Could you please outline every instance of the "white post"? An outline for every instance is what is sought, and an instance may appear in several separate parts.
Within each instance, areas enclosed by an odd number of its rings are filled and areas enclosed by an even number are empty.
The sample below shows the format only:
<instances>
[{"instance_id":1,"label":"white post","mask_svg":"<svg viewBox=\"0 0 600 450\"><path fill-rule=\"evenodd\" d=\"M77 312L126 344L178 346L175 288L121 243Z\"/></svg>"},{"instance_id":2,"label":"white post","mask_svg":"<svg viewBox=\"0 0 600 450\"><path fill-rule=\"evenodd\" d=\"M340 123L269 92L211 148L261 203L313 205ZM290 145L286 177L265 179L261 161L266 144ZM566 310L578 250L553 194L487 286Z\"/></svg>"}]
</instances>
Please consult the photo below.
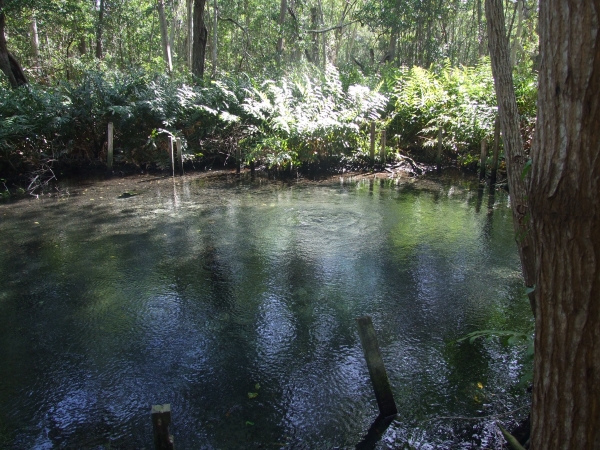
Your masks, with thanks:
<instances>
[{"instance_id":1,"label":"white post","mask_svg":"<svg viewBox=\"0 0 600 450\"><path fill-rule=\"evenodd\" d=\"M178 165L179 173L182 177L183 173L183 165L182 148L181 139L177 137L176 141L177 155L177 161Z\"/></svg>"}]
</instances>

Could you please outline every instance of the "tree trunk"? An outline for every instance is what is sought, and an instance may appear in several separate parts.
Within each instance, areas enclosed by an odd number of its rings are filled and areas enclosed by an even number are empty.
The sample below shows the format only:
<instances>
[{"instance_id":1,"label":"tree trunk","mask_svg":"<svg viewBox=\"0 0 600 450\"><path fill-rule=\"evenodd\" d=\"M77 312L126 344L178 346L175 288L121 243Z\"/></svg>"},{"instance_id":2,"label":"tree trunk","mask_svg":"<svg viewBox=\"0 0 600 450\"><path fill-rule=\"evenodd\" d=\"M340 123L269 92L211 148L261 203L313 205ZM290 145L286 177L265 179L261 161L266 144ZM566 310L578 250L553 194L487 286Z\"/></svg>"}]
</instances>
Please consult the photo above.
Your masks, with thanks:
<instances>
[{"instance_id":1,"label":"tree trunk","mask_svg":"<svg viewBox=\"0 0 600 450\"><path fill-rule=\"evenodd\" d=\"M4 0L0 0L0 69L8 78L10 85L15 88L28 83L27 79L20 65L13 55L8 50L5 35L5 23L4 4Z\"/></svg>"},{"instance_id":2,"label":"tree trunk","mask_svg":"<svg viewBox=\"0 0 600 450\"><path fill-rule=\"evenodd\" d=\"M311 62L318 66L319 66L319 33L312 33ZM311 26L313 30L317 30L319 27L318 12L317 7L311 7L310 14L311 12Z\"/></svg>"},{"instance_id":3,"label":"tree trunk","mask_svg":"<svg viewBox=\"0 0 600 450\"><path fill-rule=\"evenodd\" d=\"M283 53L284 43L284 27L285 15L287 8L287 0L281 0L280 7L279 30L279 35L277 44L276 51L278 62L281 62L281 58Z\"/></svg>"},{"instance_id":4,"label":"tree trunk","mask_svg":"<svg viewBox=\"0 0 600 450\"><path fill-rule=\"evenodd\" d=\"M216 78L217 64L217 57L218 35L218 5L217 0L214 0L213 7L213 32L212 53L211 51L212 57L212 79Z\"/></svg>"},{"instance_id":5,"label":"tree trunk","mask_svg":"<svg viewBox=\"0 0 600 450\"><path fill-rule=\"evenodd\" d=\"M98 22L96 32L96 59L102 59L103 55L102 40L103 28L103 24L105 4L105 0L100 0Z\"/></svg>"},{"instance_id":6,"label":"tree trunk","mask_svg":"<svg viewBox=\"0 0 600 450\"><path fill-rule=\"evenodd\" d=\"M32 50L32 55L34 59L35 70L40 70L40 60L39 41L39 37L37 27L37 20L34 13L31 17L30 28L30 35Z\"/></svg>"},{"instance_id":7,"label":"tree trunk","mask_svg":"<svg viewBox=\"0 0 600 450\"><path fill-rule=\"evenodd\" d=\"M202 79L204 75L205 59L206 48L208 33L204 21L204 11L206 0L194 0L193 39L193 57L192 72L197 78Z\"/></svg>"},{"instance_id":8,"label":"tree trunk","mask_svg":"<svg viewBox=\"0 0 600 450\"><path fill-rule=\"evenodd\" d=\"M520 46L520 41L522 33L523 9L523 0L517 0L517 28L515 36L511 44L511 65L516 67L517 63L517 52Z\"/></svg>"},{"instance_id":9,"label":"tree trunk","mask_svg":"<svg viewBox=\"0 0 600 450\"><path fill-rule=\"evenodd\" d=\"M537 301L531 447L535 450L550 449L600 449L600 204L597 199L600 188L600 34L599 24L600 1L550 0L540 2L539 24L541 59L536 135L532 155L530 198L536 261L535 277Z\"/></svg>"},{"instance_id":10,"label":"tree trunk","mask_svg":"<svg viewBox=\"0 0 600 450\"><path fill-rule=\"evenodd\" d=\"M188 66L191 70L193 59L193 0L187 0L187 5L186 3L187 9L187 54Z\"/></svg>"},{"instance_id":11,"label":"tree trunk","mask_svg":"<svg viewBox=\"0 0 600 450\"><path fill-rule=\"evenodd\" d=\"M166 17L164 9L164 0L158 0L157 8L158 10L160 28L161 36L161 40L163 52L163 56L167 65L168 72L171 73L173 69L172 64L171 52L171 48L168 36L168 29Z\"/></svg>"},{"instance_id":12,"label":"tree trunk","mask_svg":"<svg viewBox=\"0 0 600 450\"><path fill-rule=\"evenodd\" d=\"M498 104L501 128L503 137L509 189L511 200L514 228L521 261L525 285L532 288L535 284L534 277L534 264L533 243L530 228L530 214L528 209L526 184L522 176L523 171L528 159L524 152L520 128L519 114L517 107L512 75L512 67L510 63L509 45L505 29L505 21L502 0L486 0L485 4L488 34L488 42ZM533 291L529 296L533 314L535 314L535 300Z\"/></svg>"}]
</instances>

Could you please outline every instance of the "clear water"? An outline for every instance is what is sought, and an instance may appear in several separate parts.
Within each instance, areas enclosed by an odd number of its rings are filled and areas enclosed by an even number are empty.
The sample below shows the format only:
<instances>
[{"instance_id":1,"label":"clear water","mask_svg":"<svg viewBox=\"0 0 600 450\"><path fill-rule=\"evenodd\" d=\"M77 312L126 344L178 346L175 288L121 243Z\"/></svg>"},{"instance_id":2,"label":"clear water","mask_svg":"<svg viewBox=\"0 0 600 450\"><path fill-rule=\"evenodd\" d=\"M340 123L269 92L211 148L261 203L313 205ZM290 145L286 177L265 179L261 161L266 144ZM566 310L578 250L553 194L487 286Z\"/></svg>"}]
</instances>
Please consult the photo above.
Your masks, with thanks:
<instances>
[{"instance_id":1,"label":"clear water","mask_svg":"<svg viewBox=\"0 0 600 450\"><path fill-rule=\"evenodd\" d=\"M465 178L412 180L395 183L335 178L324 182L237 181L226 177L193 176L175 180L145 177L63 186L60 197L0 204L0 447L13 449L152 449L151 404L171 403L176 449L309 448L355 448L378 414L354 319L363 315L372 316L400 414L383 435L377 448L401 448L407 443L417 448L494 448L498 441L492 420L456 419L507 413L528 403L523 387L518 386L522 349L495 341L457 344L452 341L476 329L528 329L530 313L523 292L508 200L503 193L478 195L477 186ZM121 193L134 191L140 195L118 199Z\"/></svg>"}]
</instances>

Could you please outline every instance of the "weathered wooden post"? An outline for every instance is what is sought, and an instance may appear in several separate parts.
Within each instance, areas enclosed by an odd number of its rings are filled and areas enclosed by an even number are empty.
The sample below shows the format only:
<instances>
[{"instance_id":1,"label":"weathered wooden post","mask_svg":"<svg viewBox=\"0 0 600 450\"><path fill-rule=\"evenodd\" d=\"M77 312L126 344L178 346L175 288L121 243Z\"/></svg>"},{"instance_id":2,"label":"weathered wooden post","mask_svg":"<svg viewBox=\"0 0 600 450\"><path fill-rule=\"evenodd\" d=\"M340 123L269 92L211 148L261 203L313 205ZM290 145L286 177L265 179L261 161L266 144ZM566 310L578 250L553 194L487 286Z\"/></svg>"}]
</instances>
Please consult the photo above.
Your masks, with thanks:
<instances>
[{"instance_id":1,"label":"weathered wooden post","mask_svg":"<svg viewBox=\"0 0 600 450\"><path fill-rule=\"evenodd\" d=\"M386 158L386 130L384 129L382 130L381 139L381 147L380 156L382 164L385 164Z\"/></svg>"},{"instance_id":2,"label":"weathered wooden post","mask_svg":"<svg viewBox=\"0 0 600 450\"><path fill-rule=\"evenodd\" d=\"M238 176L241 172L241 150L239 146L238 146L236 150L236 174L238 174Z\"/></svg>"},{"instance_id":3,"label":"weathered wooden post","mask_svg":"<svg viewBox=\"0 0 600 450\"><path fill-rule=\"evenodd\" d=\"M173 137L171 136L169 136L169 143L171 155L172 165L172 172L174 178L175 176L175 161L174 152Z\"/></svg>"},{"instance_id":4,"label":"weathered wooden post","mask_svg":"<svg viewBox=\"0 0 600 450\"><path fill-rule=\"evenodd\" d=\"M169 434L168 428L171 422L171 413L170 404L165 404L161 405L152 405L151 415L153 426L154 446L156 450L174 450L173 436Z\"/></svg>"},{"instance_id":5,"label":"weathered wooden post","mask_svg":"<svg viewBox=\"0 0 600 450\"><path fill-rule=\"evenodd\" d=\"M250 166L251 178L254 179L255 177L255 161L253 160L250 161Z\"/></svg>"},{"instance_id":6,"label":"weathered wooden post","mask_svg":"<svg viewBox=\"0 0 600 450\"><path fill-rule=\"evenodd\" d=\"M389 380L384 366L371 317L366 316L357 319L359 335L363 349L364 354L380 412L380 417L388 417L397 414L397 408L393 396Z\"/></svg>"},{"instance_id":7,"label":"weathered wooden post","mask_svg":"<svg viewBox=\"0 0 600 450\"><path fill-rule=\"evenodd\" d=\"M495 121L494 140L493 155L491 172L490 185L490 189L495 185L497 177L497 172L499 153L500 129L498 115Z\"/></svg>"},{"instance_id":8,"label":"weathered wooden post","mask_svg":"<svg viewBox=\"0 0 600 450\"><path fill-rule=\"evenodd\" d=\"M371 162L373 162L375 157L375 141L376 125L374 121L371 122L370 137L370 156Z\"/></svg>"},{"instance_id":9,"label":"weathered wooden post","mask_svg":"<svg viewBox=\"0 0 600 450\"><path fill-rule=\"evenodd\" d=\"M479 180L481 181L485 179L486 165L488 151L487 146L487 140L484 138L481 142L480 166L479 176Z\"/></svg>"},{"instance_id":10,"label":"weathered wooden post","mask_svg":"<svg viewBox=\"0 0 600 450\"><path fill-rule=\"evenodd\" d=\"M109 121L108 126L108 134L107 138L108 142L107 151L107 161L108 169L111 170L113 165L113 123Z\"/></svg>"},{"instance_id":11,"label":"weathered wooden post","mask_svg":"<svg viewBox=\"0 0 600 450\"><path fill-rule=\"evenodd\" d=\"M181 139L177 137L176 141L177 155L177 162L180 176L183 176L184 172L183 167L183 161L182 148Z\"/></svg>"},{"instance_id":12,"label":"weathered wooden post","mask_svg":"<svg viewBox=\"0 0 600 450\"><path fill-rule=\"evenodd\" d=\"M441 125L440 126L438 130L438 139L437 148L436 161L437 171L439 172L441 169L441 158L442 154L443 138L443 129Z\"/></svg>"}]
</instances>

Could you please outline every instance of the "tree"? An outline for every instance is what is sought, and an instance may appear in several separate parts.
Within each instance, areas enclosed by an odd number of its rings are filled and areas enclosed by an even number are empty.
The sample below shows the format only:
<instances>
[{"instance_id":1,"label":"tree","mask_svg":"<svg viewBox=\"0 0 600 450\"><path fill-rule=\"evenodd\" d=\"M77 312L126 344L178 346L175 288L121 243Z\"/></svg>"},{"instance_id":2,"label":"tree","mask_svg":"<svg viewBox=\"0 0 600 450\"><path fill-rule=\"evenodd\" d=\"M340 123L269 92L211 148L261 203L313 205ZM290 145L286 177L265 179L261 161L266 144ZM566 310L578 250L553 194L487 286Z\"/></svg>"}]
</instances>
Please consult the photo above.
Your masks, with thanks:
<instances>
[{"instance_id":1,"label":"tree","mask_svg":"<svg viewBox=\"0 0 600 450\"><path fill-rule=\"evenodd\" d=\"M531 449L600 449L600 301L600 206L597 200L600 184L600 40L599 18L600 1L556 0L541 2L539 23L541 61L535 142L532 149L531 178L525 197L513 198L524 193L516 181L522 165L514 164L515 157L524 157L515 132L515 113L512 109L510 57L501 0L486 0L490 48L507 156L513 210L522 208L521 222L530 224L523 230L531 243L535 292L535 345ZM523 267L530 268L531 260L525 261L521 252ZM519 211L514 216L519 223Z\"/></svg>"},{"instance_id":2,"label":"tree","mask_svg":"<svg viewBox=\"0 0 600 450\"><path fill-rule=\"evenodd\" d=\"M206 0L194 0L193 9L193 50L192 73L198 78L202 79L204 75L206 46L208 36L208 32L204 20L204 12Z\"/></svg>"},{"instance_id":3,"label":"tree","mask_svg":"<svg viewBox=\"0 0 600 450\"><path fill-rule=\"evenodd\" d=\"M4 0L0 0L0 68L8 78L10 84L14 88L27 84L27 79L19 63L13 55L8 51L5 33L5 7Z\"/></svg>"},{"instance_id":4,"label":"tree","mask_svg":"<svg viewBox=\"0 0 600 450\"><path fill-rule=\"evenodd\" d=\"M532 448L538 450L551 448L600 449L600 205L598 198L600 187L600 0L553 0L541 2L539 19L541 62L539 77L538 112L535 141L532 151L530 198L533 238L535 245L536 323L532 417Z\"/></svg>"}]
</instances>

